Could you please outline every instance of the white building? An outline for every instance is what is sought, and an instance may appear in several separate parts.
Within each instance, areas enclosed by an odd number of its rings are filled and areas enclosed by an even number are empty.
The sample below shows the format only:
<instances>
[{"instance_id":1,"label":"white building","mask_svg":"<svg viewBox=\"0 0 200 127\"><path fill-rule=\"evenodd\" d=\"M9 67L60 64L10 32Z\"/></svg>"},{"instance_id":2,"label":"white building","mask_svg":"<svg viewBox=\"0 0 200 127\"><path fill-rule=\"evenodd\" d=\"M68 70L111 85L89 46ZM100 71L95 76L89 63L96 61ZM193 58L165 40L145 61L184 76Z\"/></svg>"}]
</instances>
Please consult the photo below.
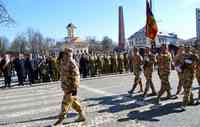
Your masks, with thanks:
<instances>
[{"instance_id":1,"label":"white building","mask_svg":"<svg viewBox=\"0 0 200 127\"><path fill-rule=\"evenodd\" d=\"M196 35L197 33L196 37L197 35L197 40L200 40L200 9L198 7L196 10Z\"/></svg>"},{"instance_id":2,"label":"white building","mask_svg":"<svg viewBox=\"0 0 200 127\"><path fill-rule=\"evenodd\" d=\"M85 41L82 41L79 37L75 36L75 32L76 26L71 23L67 26L68 35L65 39L65 44L74 49L74 54L77 54L88 53L89 44Z\"/></svg>"},{"instance_id":3,"label":"white building","mask_svg":"<svg viewBox=\"0 0 200 127\"><path fill-rule=\"evenodd\" d=\"M145 28L143 28L141 29L132 35L128 38L129 48L130 49L134 47L141 48L145 48L146 46L150 46L149 40L147 40L145 33ZM177 39L178 39L176 34L172 33L168 33L158 32L157 36L155 40L156 44L156 47L160 47L162 43L163 44L167 44L176 45Z\"/></svg>"}]
</instances>

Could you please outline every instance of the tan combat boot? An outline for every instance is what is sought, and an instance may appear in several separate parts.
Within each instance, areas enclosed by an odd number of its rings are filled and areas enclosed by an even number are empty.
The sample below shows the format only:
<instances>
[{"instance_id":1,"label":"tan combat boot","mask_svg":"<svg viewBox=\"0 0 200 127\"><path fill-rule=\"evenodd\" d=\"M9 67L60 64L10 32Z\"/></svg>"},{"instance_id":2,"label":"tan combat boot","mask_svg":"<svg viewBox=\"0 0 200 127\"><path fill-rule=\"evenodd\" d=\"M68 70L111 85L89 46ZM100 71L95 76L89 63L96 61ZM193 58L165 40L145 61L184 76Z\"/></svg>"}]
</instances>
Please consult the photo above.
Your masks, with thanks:
<instances>
[{"instance_id":1,"label":"tan combat boot","mask_svg":"<svg viewBox=\"0 0 200 127\"><path fill-rule=\"evenodd\" d=\"M79 113L79 117L74 121L76 122L82 122L86 121L86 118L83 112L83 111Z\"/></svg>"}]
</instances>

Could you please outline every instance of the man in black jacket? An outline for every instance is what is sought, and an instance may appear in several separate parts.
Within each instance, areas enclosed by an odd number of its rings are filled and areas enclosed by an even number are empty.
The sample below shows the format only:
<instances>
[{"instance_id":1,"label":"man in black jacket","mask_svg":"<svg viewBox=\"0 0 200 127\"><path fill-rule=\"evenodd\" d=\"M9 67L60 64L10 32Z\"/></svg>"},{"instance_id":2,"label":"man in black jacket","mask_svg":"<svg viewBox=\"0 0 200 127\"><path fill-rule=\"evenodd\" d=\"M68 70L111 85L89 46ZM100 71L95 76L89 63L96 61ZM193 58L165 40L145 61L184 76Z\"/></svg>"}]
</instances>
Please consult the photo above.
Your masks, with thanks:
<instances>
[{"instance_id":1,"label":"man in black jacket","mask_svg":"<svg viewBox=\"0 0 200 127\"><path fill-rule=\"evenodd\" d=\"M23 55L24 54L19 54L19 57L15 59L14 66L17 73L17 74L19 85L24 85L24 82L26 78L25 62Z\"/></svg>"},{"instance_id":2,"label":"man in black jacket","mask_svg":"<svg viewBox=\"0 0 200 127\"><path fill-rule=\"evenodd\" d=\"M25 63L25 69L28 76L28 79L30 83L30 85L34 83L34 60L32 58L32 54L28 54L30 55L26 58Z\"/></svg>"},{"instance_id":3,"label":"man in black jacket","mask_svg":"<svg viewBox=\"0 0 200 127\"><path fill-rule=\"evenodd\" d=\"M7 87L11 87L11 83L12 69L12 63L10 59L10 57L7 53L2 60L1 59L0 66L4 76L5 86L4 85L5 89Z\"/></svg>"}]
</instances>

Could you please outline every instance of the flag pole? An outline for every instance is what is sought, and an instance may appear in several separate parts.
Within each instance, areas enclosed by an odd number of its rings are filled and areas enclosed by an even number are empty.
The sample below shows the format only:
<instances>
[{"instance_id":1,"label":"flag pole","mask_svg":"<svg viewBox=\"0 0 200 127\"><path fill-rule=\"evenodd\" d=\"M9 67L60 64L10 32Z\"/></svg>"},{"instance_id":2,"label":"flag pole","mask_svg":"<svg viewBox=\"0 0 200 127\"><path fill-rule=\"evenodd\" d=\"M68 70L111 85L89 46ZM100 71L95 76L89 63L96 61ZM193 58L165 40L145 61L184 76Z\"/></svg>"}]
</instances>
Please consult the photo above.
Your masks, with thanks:
<instances>
[{"instance_id":1,"label":"flag pole","mask_svg":"<svg viewBox=\"0 0 200 127\"><path fill-rule=\"evenodd\" d=\"M150 7L152 11L152 0L150 0Z\"/></svg>"},{"instance_id":2,"label":"flag pole","mask_svg":"<svg viewBox=\"0 0 200 127\"><path fill-rule=\"evenodd\" d=\"M153 52L156 52L154 51L155 49L155 45L156 47L155 40L151 40L151 47ZM151 12L153 8L152 7L152 0L150 0L150 6Z\"/></svg>"}]
</instances>

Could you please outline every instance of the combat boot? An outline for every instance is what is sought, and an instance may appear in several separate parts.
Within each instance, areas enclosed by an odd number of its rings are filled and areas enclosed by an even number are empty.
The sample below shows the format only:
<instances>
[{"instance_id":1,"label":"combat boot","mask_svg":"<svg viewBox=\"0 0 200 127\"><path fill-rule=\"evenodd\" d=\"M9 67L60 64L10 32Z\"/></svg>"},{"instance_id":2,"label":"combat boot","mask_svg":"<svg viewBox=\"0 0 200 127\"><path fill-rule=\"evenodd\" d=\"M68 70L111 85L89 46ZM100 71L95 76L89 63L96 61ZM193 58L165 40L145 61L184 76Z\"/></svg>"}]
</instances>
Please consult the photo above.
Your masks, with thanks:
<instances>
[{"instance_id":1,"label":"combat boot","mask_svg":"<svg viewBox=\"0 0 200 127\"><path fill-rule=\"evenodd\" d=\"M55 126L62 125L65 118L65 114L61 114L59 117L59 118L53 125Z\"/></svg>"},{"instance_id":2,"label":"combat boot","mask_svg":"<svg viewBox=\"0 0 200 127\"><path fill-rule=\"evenodd\" d=\"M189 103L188 105L194 105L194 103L193 94L191 92Z\"/></svg>"},{"instance_id":3,"label":"combat boot","mask_svg":"<svg viewBox=\"0 0 200 127\"><path fill-rule=\"evenodd\" d=\"M157 97L155 101L156 106L157 105L160 105L160 97Z\"/></svg>"},{"instance_id":4,"label":"combat boot","mask_svg":"<svg viewBox=\"0 0 200 127\"><path fill-rule=\"evenodd\" d=\"M79 113L79 117L74 121L76 122L82 122L86 121L86 118L83 112L83 111Z\"/></svg>"},{"instance_id":5,"label":"combat boot","mask_svg":"<svg viewBox=\"0 0 200 127\"><path fill-rule=\"evenodd\" d=\"M172 96L170 90L167 90L167 95L166 99L172 99Z\"/></svg>"},{"instance_id":6,"label":"combat boot","mask_svg":"<svg viewBox=\"0 0 200 127\"><path fill-rule=\"evenodd\" d=\"M200 101L200 88L198 94L198 98Z\"/></svg>"},{"instance_id":7,"label":"combat boot","mask_svg":"<svg viewBox=\"0 0 200 127\"><path fill-rule=\"evenodd\" d=\"M134 83L132 89L129 91L128 92L129 94L133 94L134 91L137 85L138 84Z\"/></svg>"},{"instance_id":8,"label":"combat boot","mask_svg":"<svg viewBox=\"0 0 200 127\"><path fill-rule=\"evenodd\" d=\"M140 91L138 92L144 92L143 89L143 87L141 79L140 79L139 83L140 87Z\"/></svg>"}]
</instances>

